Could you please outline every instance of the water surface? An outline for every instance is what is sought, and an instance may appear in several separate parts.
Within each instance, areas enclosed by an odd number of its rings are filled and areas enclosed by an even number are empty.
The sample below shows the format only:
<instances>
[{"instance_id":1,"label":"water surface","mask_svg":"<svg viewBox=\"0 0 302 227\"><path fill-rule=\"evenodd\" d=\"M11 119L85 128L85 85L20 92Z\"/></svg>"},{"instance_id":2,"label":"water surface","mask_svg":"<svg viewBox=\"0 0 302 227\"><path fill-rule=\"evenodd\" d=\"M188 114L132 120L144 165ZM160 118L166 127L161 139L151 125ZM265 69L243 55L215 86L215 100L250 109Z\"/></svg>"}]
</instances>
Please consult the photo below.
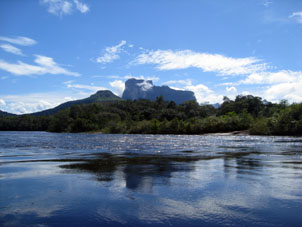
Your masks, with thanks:
<instances>
[{"instance_id":1,"label":"water surface","mask_svg":"<svg viewBox=\"0 0 302 227\"><path fill-rule=\"evenodd\" d=\"M152 135L115 135L93 134L60 134L40 132L0 132L0 226L227 226L302 226L302 137L274 137L211 135L198 136Z\"/></svg>"}]
</instances>

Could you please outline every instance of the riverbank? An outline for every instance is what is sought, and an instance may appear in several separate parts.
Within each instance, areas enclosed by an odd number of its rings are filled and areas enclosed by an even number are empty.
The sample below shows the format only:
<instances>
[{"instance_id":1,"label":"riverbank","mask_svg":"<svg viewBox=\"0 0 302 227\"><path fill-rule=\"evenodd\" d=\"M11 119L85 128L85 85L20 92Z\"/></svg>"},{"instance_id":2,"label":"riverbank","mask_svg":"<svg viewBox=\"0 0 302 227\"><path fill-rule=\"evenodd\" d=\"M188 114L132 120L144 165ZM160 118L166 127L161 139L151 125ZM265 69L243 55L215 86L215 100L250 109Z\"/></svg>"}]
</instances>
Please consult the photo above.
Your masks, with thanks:
<instances>
[{"instance_id":1,"label":"riverbank","mask_svg":"<svg viewBox=\"0 0 302 227\"><path fill-rule=\"evenodd\" d=\"M217 132L219 133L207 133L203 135L210 135L225 136L245 136L250 135L249 130L241 130L239 131L225 132L221 133Z\"/></svg>"},{"instance_id":2,"label":"riverbank","mask_svg":"<svg viewBox=\"0 0 302 227\"><path fill-rule=\"evenodd\" d=\"M234 133L248 130L249 134L254 135L288 135L297 136L302 135L302 104L295 104L289 105L286 103L275 104L262 101L260 97L246 96L237 96L234 102L227 98L219 108L215 108L211 105L200 105L193 101L188 102L178 105L172 102L167 102L162 99L158 99L155 101L146 100L98 103L78 105L75 105L51 115L47 116L23 115L19 116L4 116L0 117L0 130L5 131L38 131L61 132L69 132L73 133L82 132L99 132L113 134L163 134L198 135L213 133Z\"/></svg>"}]
</instances>

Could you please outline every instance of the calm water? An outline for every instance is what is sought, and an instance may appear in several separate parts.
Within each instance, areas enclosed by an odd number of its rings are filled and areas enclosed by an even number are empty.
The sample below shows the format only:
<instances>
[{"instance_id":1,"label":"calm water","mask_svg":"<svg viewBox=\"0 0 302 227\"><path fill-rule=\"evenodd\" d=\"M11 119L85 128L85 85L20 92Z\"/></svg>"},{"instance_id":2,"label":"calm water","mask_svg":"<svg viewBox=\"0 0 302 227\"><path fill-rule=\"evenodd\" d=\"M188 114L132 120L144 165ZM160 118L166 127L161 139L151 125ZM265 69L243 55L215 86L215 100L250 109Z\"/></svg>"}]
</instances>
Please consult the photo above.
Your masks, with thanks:
<instances>
[{"instance_id":1,"label":"calm water","mask_svg":"<svg viewBox=\"0 0 302 227\"><path fill-rule=\"evenodd\" d=\"M191 136L144 135L63 134L57 134L41 132L0 132L0 226L7 226L302 226L302 138L292 137L225 136L221 135Z\"/></svg>"}]
</instances>

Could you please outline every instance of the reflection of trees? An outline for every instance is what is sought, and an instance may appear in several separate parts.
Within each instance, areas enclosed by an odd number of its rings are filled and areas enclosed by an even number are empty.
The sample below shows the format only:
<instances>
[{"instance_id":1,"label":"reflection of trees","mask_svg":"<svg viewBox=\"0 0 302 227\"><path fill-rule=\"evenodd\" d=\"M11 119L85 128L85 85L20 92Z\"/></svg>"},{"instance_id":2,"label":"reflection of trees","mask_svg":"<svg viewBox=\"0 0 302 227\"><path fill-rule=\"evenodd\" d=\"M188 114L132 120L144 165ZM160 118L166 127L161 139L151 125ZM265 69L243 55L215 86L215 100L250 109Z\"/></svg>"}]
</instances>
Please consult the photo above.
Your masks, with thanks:
<instances>
[{"instance_id":1,"label":"reflection of trees","mask_svg":"<svg viewBox=\"0 0 302 227\"><path fill-rule=\"evenodd\" d=\"M188 172L194 170L193 162L198 160L201 158L196 157L180 155L169 156L163 155L145 155L141 156L127 155L117 155L104 154L96 156L96 159L82 160L82 162L73 163L66 165L62 165L61 168L74 171L81 171L90 173L95 175L97 181L110 181L114 180L114 173L117 171L122 171L127 188L132 190L151 191L153 186L155 183L162 184L168 184L171 177L174 172Z\"/></svg>"},{"instance_id":2,"label":"reflection of trees","mask_svg":"<svg viewBox=\"0 0 302 227\"><path fill-rule=\"evenodd\" d=\"M145 164L141 165L139 164L135 165L129 164L124 168L124 175L126 183L126 186L128 189L144 191L151 191L154 184L169 184L169 180L172 176L172 173L175 172L182 171L181 166L189 164L179 163L172 163L169 161L165 163L159 163ZM187 167L185 171L190 171L193 169Z\"/></svg>"},{"instance_id":3,"label":"reflection of trees","mask_svg":"<svg viewBox=\"0 0 302 227\"><path fill-rule=\"evenodd\" d=\"M224 152L224 158L223 156L224 164L224 172L226 177L228 177L234 174L234 170L235 168L237 174L256 174L256 172L265 165L263 161L258 158L253 157L252 155L258 155L261 153L257 151L251 151L249 152L243 151L241 152Z\"/></svg>"}]
</instances>

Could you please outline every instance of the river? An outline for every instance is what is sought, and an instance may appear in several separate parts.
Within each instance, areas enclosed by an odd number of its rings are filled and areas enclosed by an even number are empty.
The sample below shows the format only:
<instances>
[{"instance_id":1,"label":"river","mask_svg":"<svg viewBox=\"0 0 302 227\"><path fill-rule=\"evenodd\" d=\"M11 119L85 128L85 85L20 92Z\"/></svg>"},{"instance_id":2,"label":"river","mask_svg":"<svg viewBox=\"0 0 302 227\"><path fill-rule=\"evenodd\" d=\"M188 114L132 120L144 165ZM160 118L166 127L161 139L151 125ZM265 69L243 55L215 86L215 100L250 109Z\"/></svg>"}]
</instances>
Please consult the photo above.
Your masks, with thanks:
<instances>
[{"instance_id":1,"label":"river","mask_svg":"<svg viewBox=\"0 0 302 227\"><path fill-rule=\"evenodd\" d=\"M61 134L41 132L0 132L0 226L7 226L302 226L302 137L271 137L240 135L119 135L97 134Z\"/></svg>"}]
</instances>

